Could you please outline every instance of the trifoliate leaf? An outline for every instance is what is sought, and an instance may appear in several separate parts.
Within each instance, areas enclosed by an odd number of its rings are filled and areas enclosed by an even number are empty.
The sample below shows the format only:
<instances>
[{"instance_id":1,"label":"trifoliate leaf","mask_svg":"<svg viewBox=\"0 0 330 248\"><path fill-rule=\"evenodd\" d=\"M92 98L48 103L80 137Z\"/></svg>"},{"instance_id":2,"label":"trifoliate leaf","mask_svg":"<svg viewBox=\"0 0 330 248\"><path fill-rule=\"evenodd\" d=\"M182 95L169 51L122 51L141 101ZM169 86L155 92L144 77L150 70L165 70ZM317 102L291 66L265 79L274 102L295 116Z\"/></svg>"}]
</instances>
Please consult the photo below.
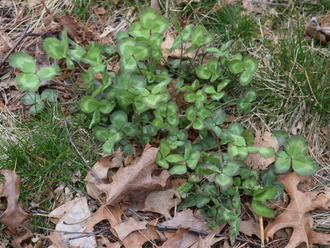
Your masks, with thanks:
<instances>
[{"instance_id":1,"label":"trifoliate leaf","mask_svg":"<svg viewBox=\"0 0 330 248\"><path fill-rule=\"evenodd\" d=\"M133 22L135 23L131 24L128 30L131 35L135 37L141 37L147 39L151 36L150 30L147 29L143 27L142 26L140 22Z\"/></svg>"},{"instance_id":2,"label":"trifoliate leaf","mask_svg":"<svg viewBox=\"0 0 330 248\"><path fill-rule=\"evenodd\" d=\"M16 78L17 83L20 91L29 91L33 92L38 90L40 83L38 78L35 74L29 73L19 73Z\"/></svg>"},{"instance_id":3,"label":"trifoliate leaf","mask_svg":"<svg viewBox=\"0 0 330 248\"><path fill-rule=\"evenodd\" d=\"M99 111L102 113L107 114L112 112L116 105L117 104L113 101L109 101L104 99L98 102L99 106Z\"/></svg>"},{"instance_id":4,"label":"trifoliate leaf","mask_svg":"<svg viewBox=\"0 0 330 248\"><path fill-rule=\"evenodd\" d=\"M54 59L61 59L66 57L67 48L65 44L64 44L59 40L55 38L51 37L49 37L45 39L43 43L43 47L47 54L49 56Z\"/></svg>"},{"instance_id":5,"label":"trifoliate leaf","mask_svg":"<svg viewBox=\"0 0 330 248\"><path fill-rule=\"evenodd\" d=\"M25 53L21 52L16 52L11 55L9 59L9 63L12 67L20 69L22 72L29 73L35 73L36 69L36 63L35 59L31 56Z\"/></svg>"},{"instance_id":6,"label":"trifoliate leaf","mask_svg":"<svg viewBox=\"0 0 330 248\"><path fill-rule=\"evenodd\" d=\"M57 64L54 65L45 67L43 67L37 72L37 76L38 76L40 80L51 80L56 76L61 74L61 70Z\"/></svg>"},{"instance_id":7,"label":"trifoliate leaf","mask_svg":"<svg viewBox=\"0 0 330 248\"><path fill-rule=\"evenodd\" d=\"M93 132L97 140L105 142L107 140L108 140L109 135L109 131L108 129L104 127L98 126L93 129Z\"/></svg>"}]
</instances>

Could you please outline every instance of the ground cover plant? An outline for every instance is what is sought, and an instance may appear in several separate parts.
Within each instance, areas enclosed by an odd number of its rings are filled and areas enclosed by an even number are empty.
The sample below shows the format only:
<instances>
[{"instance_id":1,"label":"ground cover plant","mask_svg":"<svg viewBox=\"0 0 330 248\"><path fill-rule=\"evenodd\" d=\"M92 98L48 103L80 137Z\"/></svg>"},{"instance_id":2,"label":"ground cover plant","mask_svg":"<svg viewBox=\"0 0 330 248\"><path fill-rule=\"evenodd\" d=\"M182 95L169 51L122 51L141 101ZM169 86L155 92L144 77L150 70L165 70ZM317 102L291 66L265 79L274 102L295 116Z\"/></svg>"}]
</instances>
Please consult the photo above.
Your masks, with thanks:
<instances>
[{"instance_id":1,"label":"ground cover plant","mask_svg":"<svg viewBox=\"0 0 330 248\"><path fill-rule=\"evenodd\" d=\"M78 231L81 236L88 232L87 238L81 237L79 241L72 241L62 235L49 235L50 240L58 245L65 240L73 245L81 245L85 242L93 248L101 239L90 238L89 230L94 237L93 229L103 220L107 219L116 238L113 242L129 247L133 241L129 237L139 240L136 247L140 247L147 241L161 239L147 227L155 225L133 210L157 212L171 219L171 209L180 202L172 199L175 193L165 186L168 180L182 180L173 187L181 202L176 209L179 213L172 219L153 226L167 232L163 247L179 247L175 240L183 241L185 232L179 230L176 237L167 233L172 228L182 227L184 220L192 218L189 208L201 214L208 224L196 232L201 236L203 231L229 224L229 241L233 247L237 241L247 241L239 236L243 203L247 201L254 215L272 219L277 215L268 201L281 199L285 189L293 200L298 193L285 183L296 175L309 176L318 170L317 162L307 154L308 147L306 139L300 135L291 136L282 131L260 133L246 128L229 114L250 115L258 95L255 87L251 87L259 62L246 52L234 52L233 41L215 43L215 33L209 32L200 23L175 26L176 34L170 45L164 48L163 40L168 38L169 20L151 8L145 8L125 32L117 32L115 45L92 42L85 47L68 38L66 29L60 33L60 38L48 37L43 40L43 48L47 55L54 60L54 65L37 70L36 62L31 56L21 52L13 53L9 59L10 65L22 71L15 77L20 91L27 91L21 101L30 107L30 114L43 114L45 102L57 104L58 95L56 91L40 88L40 81L47 85L51 79L68 71L80 70L79 80L83 82L84 91L79 101L79 110L85 114L78 114L102 145L102 154L111 155L98 163L86 174L87 193L102 204L96 204L97 212L90 213L87 206L80 217L85 219L91 215L86 225L67 229L65 222L76 222L81 219L72 219L54 210L50 215L60 219L55 228L67 234L71 231ZM316 232L310 232L311 227L306 226L304 240L293 235L290 244L328 244L330 237L314 238ZM119 211L112 207L121 202L134 204L121 208L120 215L126 215L125 209L132 212L136 219L126 216L124 221L107 216L106 212ZM3 170L5 178L4 189L18 183L13 174ZM65 204L72 207L86 206L86 198L77 198ZM19 149L7 142L3 147L8 151L14 151L8 157L18 158ZM149 203L154 196L159 200L169 199L165 207L154 208L155 202ZM137 230L150 231L152 235L146 239L140 237ZM118 61L119 71L109 71L109 64ZM266 238L272 237L277 230L266 229ZM320 198L318 208L326 208L327 201ZM24 219L9 227L14 233ZM143 192L139 199L131 200L133 192L137 195L139 190ZM102 242L106 242L105 229L101 229ZM119 171L108 174L108 170L117 167ZM2 223L8 224L6 214L3 215ZM162 172L153 175L157 170L156 163ZM277 174L284 174L281 179L277 181ZM70 139L67 146L73 145L80 154ZM10 196L5 191L4 196L9 200ZM180 214L185 217L177 223ZM304 216L299 216L303 222L307 221ZM122 231L129 226L130 232ZM138 207L140 202L145 208ZM295 230L301 227L292 226Z\"/></svg>"}]
</instances>

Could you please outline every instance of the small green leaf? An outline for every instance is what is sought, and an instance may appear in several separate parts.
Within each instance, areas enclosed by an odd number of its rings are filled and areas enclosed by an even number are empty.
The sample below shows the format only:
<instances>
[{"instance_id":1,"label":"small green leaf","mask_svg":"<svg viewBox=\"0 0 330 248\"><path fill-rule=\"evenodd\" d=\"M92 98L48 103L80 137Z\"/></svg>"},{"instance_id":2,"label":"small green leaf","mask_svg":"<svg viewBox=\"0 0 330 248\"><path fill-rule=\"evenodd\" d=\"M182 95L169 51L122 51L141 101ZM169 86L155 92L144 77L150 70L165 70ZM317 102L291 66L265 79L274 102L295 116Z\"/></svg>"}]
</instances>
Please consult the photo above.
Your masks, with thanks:
<instances>
[{"instance_id":1,"label":"small green leaf","mask_svg":"<svg viewBox=\"0 0 330 248\"><path fill-rule=\"evenodd\" d=\"M29 91L33 92L38 90L40 83L38 78L35 74L29 73L19 73L16 78L17 83L20 91Z\"/></svg>"},{"instance_id":2,"label":"small green leaf","mask_svg":"<svg viewBox=\"0 0 330 248\"><path fill-rule=\"evenodd\" d=\"M52 37L49 37L45 39L43 43L43 47L47 54L49 56L54 59L61 59L66 57L66 45L61 42L61 41L57 39Z\"/></svg>"},{"instance_id":3,"label":"small green leaf","mask_svg":"<svg viewBox=\"0 0 330 248\"><path fill-rule=\"evenodd\" d=\"M192 152L188 160L187 161L187 166L191 169L195 169L199 161L201 155L200 151L194 151L196 152Z\"/></svg>"},{"instance_id":4,"label":"small green leaf","mask_svg":"<svg viewBox=\"0 0 330 248\"><path fill-rule=\"evenodd\" d=\"M201 130L204 128L204 121L202 119L198 118L197 118L193 121L193 125L192 125L194 129Z\"/></svg>"},{"instance_id":5,"label":"small green leaf","mask_svg":"<svg viewBox=\"0 0 330 248\"><path fill-rule=\"evenodd\" d=\"M206 85L203 87L203 91L208 94L215 94L216 93L215 89L213 85Z\"/></svg>"},{"instance_id":6,"label":"small green leaf","mask_svg":"<svg viewBox=\"0 0 330 248\"><path fill-rule=\"evenodd\" d=\"M232 186L233 182L233 181L232 177L229 176L224 174L220 174L215 177L215 182L220 186L221 190L225 191L226 190L231 186Z\"/></svg>"},{"instance_id":7,"label":"small green leaf","mask_svg":"<svg viewBox=\"0 0 330 248\"><path fill-rule=\"evenodd\" d=\"M303 155L307 153L307 150L308 148L306 139L302 136L301 135L298 135L291 137L288 141L285 146L285 149L288 155L292 158L301 157L301 155Z\"/></svg>"},{"instance_id":8,"label":"small green leaf","mask_svg":"<svg viewBox=\"0 0 330 248\"><path fill-rule=\"evenodd\" d=\"M39 94L34 93L30 92L26 92L28 93L25 93L23 97L22 96L21 101L24 103L22 104L29 105L33 105L39 102L41 102L41 98Z\"/></svg>"},{"instance_id":9,"label":"small green leaf","mask_svg":"<svg viewBox=\"0 0 330 248\"><path fill-rule=\"evenodd\" d=\"M252 210L257 214L264 217L270 218L274 218L275 216L275 212L270 208L265 205L261 202L256 200L253 200L251 206L252 206Z\"/></svg>"},{"instance_id":10,"label":"small green leaf","mask_svg":"<svg viewBox=\"0 0 330 248\"><path fill-rule=\"evenodd\" d=\"M104 99L98 102L99 107L99 111L102 113L107 114L112 112L116 105L117 104L113 101L109 101Z\"/></svg>"},{"instance_id":11,"label":"small green leaf","mask_svg":"<svg viewBox=\"0 0 330 248\"><path fill-rule=\"evenodd\" d=\"M31 56L25 53L21 52L16 52L10 56L9 61L10 66L20 69L22 72L29 73L35 73L36 69L36 63L35 59Z\"/></svg>"},{"instance_id":12,"label":"small green leaf","mask_svg":"<svg viewBox=\"0 0 330 248\"><path fill-rule=\"evenodd\" d=\"M49 102L54 103L57 101L58 95L57 91L52 89L47 89L43 91L41 95L41 99Z\"/></svg>"},{"instance_id":13,"label":"small green leaf","mask_svg":"<svg viewBox=\"0 0 330 248\"><path fill-rule=\"evenodd\" d=\"M238 135L230 134L230 142L237 146L246 146L246 143L244 137Z\"/></svg>"},{"instance_id":14,"label":"small green leaf","mask_svg":"<svg viewBox=\"0 0 330 248\"><path fill-rule=\"evenodd\" d=\"M225 167L224 166L223 173L226 175L232 177L238 175L242 164L240 161L230 160L232 161L229 161Z\"/></svg>"},{"instance_id":15,"label":"small green leaf","mask_svg":"<svg viewBox=\"0 0 330 248\"><path fill-rule=\"evenodd\" d=\"M128 119L127 114L123 111L116 111L112 113L110 117L111 124L116 128L120 129L121 128L127 123Z\"/></svg>"},{"instance_id":16,"label":"small green leaf","mask_svg":"<svg viewBox=\"0 0 330 248\"><path fill-rule=\"evenodd\" d=\"M310 157L301 155L300 157L296 157L292 159L292 167L294 171L298 174L302 176L309 176L316 172L318 168L318 166L316 162Z\"/></svg>"},{"instance_id":17,"label":"small green leaf","mask_svg":"<svg viewBox=\"0 0 330 248\"><path fill-rule=\"evenodd\" d=\"M138 136L140 132L138 126L130 122L128 122L124 124L121 128L121 129L125 135L126 134L129 137L133 137Z\"/></svg>"},{"instance_id":18,"label":"small green leaf","mask_svg":"<svg viewBox=\"0 0 330 248\"><path fill-rule=\"evenodd\" d=\"M44 102L40 101L41 102L36 102L36 104L32 105L29 110L30 113L34 115L40 113L44 108L45 107Z\"/></svg>"},{"instance_id":19,"label":"small green leaf","mask_svg":"<svg viewBox=\"0 0 330 248\"><path fill-rule=\"evenodd\" d=\"M105 154L110 154L108 155L112 154L115 143L111 140L109 140L105 142L102 147L103 151Z\"/></svg>"},{"instance_id":20,"label":"small green leaf","mask_svg":"<svg viewBox=\"0 0 330 248\"><path fill-rule=\"evenodd\" d=\"M187 167L184 165L178 164L180 165L174 165L174 166L170 168L169 173L172 175L181 175L186 173L187 171Z\"/></svg>"},{"instance_id":21,"label":"small green leaf","mask_svg":"<svg viewBox=\"0 0 330 248\"><path fill-rule=\"evenodd\" d=\"M212 119L216 125L220 125L224 123L227 119L227 116L224 110L222 109L218 109L213 112Z\"/></svg>"},{"instance_id":22,"label":"small green leaf","mask_svg":"<svg viewBox=\"0 0 330 248\"><path fill-rule=\"evenodd\" d=\"M143 27L142 26L140 22L133 22L135 23L131 24L128 30L131 35L135 37L141 37L147 39L149 39L150 35L151 35L150 30L147 29Z\"/></svg>"},{"instance_id":23,"label":"small green leaf","mask_svg":"<svg viewBox=\"0 0 330 248\"><path fill-rule=\"evenodd\" d=\"M240 76L240 83L242 86L246 86L247 85L251 82L252 78L252 73L248 71L244 71Z\"/></svg>"},{"instance_id":24,"label":"small green leaf","mask_svg":"<svg viewBox=\"0 0 330 248\"><path fill-rule=\"evenodd\" d=\"M238 60L234 60L229 63L228 68L231 73L237 74L243 72L245 68L243 62Z\"/></svg>"},{"instance_id":25,"label":"small green leaf","mask_svg":"<svg viewBox=\"0 0 330 248\"><path fill-rule=\"evenodd\" d=\"M223 80L221 83L220 82L217 86L217 92L221 92L230 82L230 80L228 79Z\"/></svg>"},{"instance_id":26,"label":"small green leaf","mask_svg":"<svg viewBox=\"0 0 330 248\"><path fill-rule=\"evenodd\" d=\"M96 138L97 139L104 142L108 140L109 136L108 137L109 131L107 128L98 126L93 129L93 132Z\"/></svg>"},{"instance_id":27,"label":"small green leaf","mask_svg":"<svg viewBox=\"0 0 330 248\"><path fill-rule=\"evenodd\" d=\"M196 98L196 95L195 94L191 92L188 92L184 94L184 100L189 103L191 103L195 102Z\"/></svg>"},{"instance_id":28,"label":"small green leaf","mask_svg":"<svg viewBox=\"0 0 330 248\"><path fill-rule=\"evenodd\" d=\"M170 155L169 155L166 157L165 158L168 162L173 163L177 163L184 162L185 160L183 156L179 154L172 154Z\"/></svg>"},{"instance_id":29,"label":"small green leaf","mask_svg":"<svg viewBox=\"0 0 330 248\"><path fill-rule=\"evenodd\" d=\"M61 74L61 71L58 65L56 63L55 65L44 67L40 69L37 73L37 77L38 76L40 80L51 80L56 76Z\"/></svg>"},{"instance_id":30,"label":"small green leaf","mask_svg":"<svg viewBox=\"0 0 330 248\"><path fill-rule=\"evenodd\" d=\"M99 124L101 120L101 115L99 111L94 111L93 114L92 119L90 123L89 128L93 128L92 127Z\"/></svg>"},{"instance_id":31,"label":"small green leaf","mask_svg":"<svg viewBox=\"0 0 330 248\"><path fill-rule=\"evenodd\" d=\"M196 74L199 78L207 80L211 78L212 73L207 66L203 65L201 65L196 68Z\"/></svg>"},{"instance_id":32,"label":"small green leaf","mask_svg":"<svg viewBox=\"0 0 330 248\"><path fill-rule=\"evenodd\" d=\"M272 133L276 138L279 145L279 146L283 146L287 141L288 137L288 133L282 130L276 130L278 131L273 131Z\"/></svg>"},{"instance_id":33,"label":"small green leaf","mask_svg":"<svg viewBox=\"0 0 330 248\"><path fill-rule=\"evenodd\" d=\"M95 111L98 107L99 106L98 101L94 98L90 96L83 96L80 101L80 103L79 105L81 110L86 113L91 113Z\"/></svg>"},{"instance_id":34,"label":"small green leaf","mask_svg":"<svg viewBox=\"0 0 330 248\"><path fill-rule=\"evenodd\" d=\"M185 182L182 184L177 188L176 189L182 197L185 193L186 193L190 192L193 186L193 184L189 182Z\"/></svg>"}]
</instances>

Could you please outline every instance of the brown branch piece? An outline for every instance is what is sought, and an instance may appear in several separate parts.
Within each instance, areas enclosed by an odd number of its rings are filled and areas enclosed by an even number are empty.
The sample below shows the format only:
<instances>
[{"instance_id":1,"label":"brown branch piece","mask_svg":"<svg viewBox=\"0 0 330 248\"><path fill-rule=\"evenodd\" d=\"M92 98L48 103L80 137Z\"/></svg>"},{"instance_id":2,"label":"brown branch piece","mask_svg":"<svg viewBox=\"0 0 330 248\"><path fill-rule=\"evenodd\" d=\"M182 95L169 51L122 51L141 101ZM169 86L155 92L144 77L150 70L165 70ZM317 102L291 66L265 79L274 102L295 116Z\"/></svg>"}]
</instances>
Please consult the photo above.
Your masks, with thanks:
<instances>
[{"instance_id":1,"label":"brown branch piece","mask_svg":"<svg viewBox=\"0 0 330 248\"><path fill-rule=\"evenodd\" d=\"M297 247L301 244L305 244L310 248L313 244L326 245L330 245L330 234L322 233L313 231L312 226L311 217L307 214L311 211L318 209L330 210L330 192L320 191L303 192L298 189L298 185L306 181L307 177L303 177L299 176L295 173L290 173L279 177L279 181L284 184L285 190L290 197L290 202L286 210L274 219L265 229L265 235L266 239L272 238L277 231L284 228L294 228L288 244L285 248L293 248Z\"/></svg>"}]
</instances>

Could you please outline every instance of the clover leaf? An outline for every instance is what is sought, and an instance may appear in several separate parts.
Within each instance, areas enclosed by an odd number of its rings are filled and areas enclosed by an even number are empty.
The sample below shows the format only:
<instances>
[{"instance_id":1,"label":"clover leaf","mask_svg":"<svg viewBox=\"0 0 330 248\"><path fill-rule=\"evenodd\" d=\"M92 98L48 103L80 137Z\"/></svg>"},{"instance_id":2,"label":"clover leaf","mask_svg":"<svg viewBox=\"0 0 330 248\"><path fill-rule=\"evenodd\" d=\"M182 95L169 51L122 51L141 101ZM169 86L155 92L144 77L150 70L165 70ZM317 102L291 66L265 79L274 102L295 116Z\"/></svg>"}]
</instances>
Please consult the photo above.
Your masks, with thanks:
<instances>
[{"instance_id":1,"label":"clover leaf","mask_svg":"<svg viewBox=\"0 0 330 248\"><path fill-rule=\"evenodd\" d=\"M51 66L43 67L37 72L37 76L38 76L40 80L51 80L53 77L61 74L61 70L58 65L53 65Z\"/></svg>"},{"instance_id":2,"label":"clover leaf","mask_svg":"<svg viewBox=\"0 0 330 248\"><path fill-rule=\"evenodd\" d=\"M213 82L218 78L220 77L220 73L218 71L218 61L216 58L212 58L207 65L201 65L196 68L196 74L199 78L207 80L209 80L212 82Z\"/></svg>"},{"instance_id":3,"label":"clover leaf","mask_svg":"<svg viewBox=\"0 0 330 248\"><path fill-rule=\"evenodd\" d=\"M241 73L240 78L240 84L244 86L249 84L251 82L253 73L256 71L257 67L257 63L255 59L251 57L247 56L242 60L240 60L236 59L230 62L228 66L229 69L231 73L237 74Z\"/></svg>"},{"instance_id":4,"label":"clover leaf","mask_svg":"<svg viewBox=\"0 0 330 248\"><path fill-rule=\"evenodd\" d=\"M160 16L158 12L154 9L150 8L145 8L139 15L139 19L141 23L141 26L146 29L150 29L155 33L164 33L166 30L169 24L168 20L164 17Z\"/></svg>"},{"instance_id":5,"label":"clover leaf","mask_svg":"<svg viewBox=\"0 0 330 248\"><path fill-rule=\"evenodd\" d=\"M36 74L30 73L19 73L16 78L17 83L20 91L29 91L33 92L38 90L40 83L39 79Z\"/></svg>"},{"instance_id":6,"label":"clover leaf","mask_svg":"<svg viewBox=\"0 0 330 248\"><path fill-rule=\"evenodd\" d=\"M52 89L48 89L44 90L41 94L41 99L45 101L53 103L57 101L58 95L57 91Z\"/></svg>"},{"instance_id":7,"label":"clover leaf","mask_svg":"<svg viewBox=\"0 0 330 248\"><path fill-rule=\"evenodd\" d=\"M51 37L47 37L43 42L43 49L46 51L47 55L54 59L61 59L66 57L67 49L67 45L59 40L55 38Z\"/></svg>"},{"instance_id":8,"label":"clover leaf","mask_svg":"<svg viewBox=\"0 0 330 248\"><path fill-rule=\"evenodd\" d=\"M31 56L25 53L21 52L17 52L13 54L12 54L10 58L9 59L9 63L12 67L20 69L22 72L27 73L35 73L36 69L36 63L35 59Z\"/></svg>"}]
</instances>

